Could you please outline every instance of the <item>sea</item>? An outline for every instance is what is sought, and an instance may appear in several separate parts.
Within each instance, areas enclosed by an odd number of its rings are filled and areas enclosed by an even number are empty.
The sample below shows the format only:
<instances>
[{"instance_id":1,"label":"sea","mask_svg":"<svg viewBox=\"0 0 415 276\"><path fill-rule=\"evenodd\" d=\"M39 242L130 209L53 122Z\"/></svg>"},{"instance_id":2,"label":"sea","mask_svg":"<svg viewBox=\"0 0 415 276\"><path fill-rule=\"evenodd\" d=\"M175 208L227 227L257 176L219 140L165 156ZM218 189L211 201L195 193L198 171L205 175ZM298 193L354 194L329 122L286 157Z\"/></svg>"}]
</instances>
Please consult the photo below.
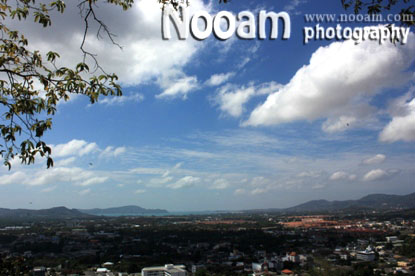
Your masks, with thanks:
<instances>
[{"instance_id":1,"label":"sea","mask_svg":"<svg viewBox=\"0 0 415 276\"><path fill-rule=\"evenodd\" d=\"M228 213L232 213L228 211L170 211L167 213L144 213L140 214L134 213L126 213L100 214L101 216L116 217L143 217L141 216L149 217L153 216L157 217L178 216L192 216L211 215Z\"/></svg>"}]
</instances>

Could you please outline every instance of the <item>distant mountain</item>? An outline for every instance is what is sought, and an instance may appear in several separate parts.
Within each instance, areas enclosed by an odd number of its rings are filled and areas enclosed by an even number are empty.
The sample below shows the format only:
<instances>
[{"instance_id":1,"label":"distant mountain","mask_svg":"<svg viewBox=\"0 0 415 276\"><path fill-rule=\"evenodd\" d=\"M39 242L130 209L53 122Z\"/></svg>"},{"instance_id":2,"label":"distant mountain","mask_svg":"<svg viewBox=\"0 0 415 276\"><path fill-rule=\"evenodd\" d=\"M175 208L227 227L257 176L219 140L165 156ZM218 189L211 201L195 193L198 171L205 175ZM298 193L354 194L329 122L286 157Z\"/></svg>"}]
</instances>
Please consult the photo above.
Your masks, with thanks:
<instances>
[{"instance_id":1,"label":"distant mountain","mask_svg":"<svg viewBox=\"0 0 415 276\"><path fill-rule=\"evenodd\" d=\"M91 215L86 214L79 211L75 209L69 209L65 207L56 207L48 209L33 210L27 209L12 209L0 208L0 218L26 219L39 219L43 218L50 219L65 219L80 218L84 218L91 217Z\"/></svg>"},{"instance_id":2,"label":"distant mountain","mask_svg":"<svg viewBox=\"0 0 415 276\"><path fill-rule=\"evenodd\" d=\"M161 209L146 209L138 206L130 205L131 206L116 207L112 208L98 209L100 208L90 209L78 209L78 212L79 211L86 214L95 215L115 215L113 216L122 215L129 215L162 214L167 214L168 212L167 210Z\"/></svg>"},{"instance_id":3,"label":"distant mountain","mask_svg":"<svg viewBox=\"0 0 415 276\"><path fill-rule=\"evenodd\" d=\"M365 209L382 210L405 209L410 209L415 208L415 193L407 195L401 195L372 194L357 200L334 201L320 200L315 200L311 201L292 207L282 210L288 212L311 212L332 211L336 211L348 209L359 209L357 208Z\"/></svg>"}]
</instances>

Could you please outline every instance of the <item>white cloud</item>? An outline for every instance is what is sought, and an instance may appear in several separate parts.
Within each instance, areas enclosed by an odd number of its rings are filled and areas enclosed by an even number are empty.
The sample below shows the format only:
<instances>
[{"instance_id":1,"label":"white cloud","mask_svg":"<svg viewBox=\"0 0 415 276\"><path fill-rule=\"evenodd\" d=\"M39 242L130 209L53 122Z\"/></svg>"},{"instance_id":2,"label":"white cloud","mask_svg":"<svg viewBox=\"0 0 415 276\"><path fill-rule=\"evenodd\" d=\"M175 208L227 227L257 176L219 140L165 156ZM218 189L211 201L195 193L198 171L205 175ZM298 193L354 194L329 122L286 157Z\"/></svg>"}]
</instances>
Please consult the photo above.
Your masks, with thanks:
<instances>
[{"instance_id":1,"label":"white cloud","mask_svg":"<svg viewBox=\"0 0 415 276\"><path fill-rule=\"evenodd\" d=\"M150 179L149 183L146 184L147 187L161 187L170 182L173 180L173 177L167 176L166 177L156 178L154 178Z\"/></svg>"},{"instance_id":2,"label":"white cloud","mask_svg":"<svg viewBox=\"0 0 415 276\"><path fill-rule=\"evenodd\" d=\"M187 187L190 187L199 182L200 182L200 178L198 177L190 176L186 176L173 183L166 186L172 189L179 189Z\"/></svg>"},{"instance_id":3,"label":"white cloud","mask_svg":"<svg viewBox=\"0 0 415 276\"><path fill-rule=\"evenodd\" d=\"M172 78L170 77L163 79L159 82L161 87L163 88L163 92L155 97L159 98L174 98L181 97L186 100L188 94L198 88L198 81L196 76L187 76L183 75L178 77L176 76Z\"/></svg>"},{"instance_id":4,"label":"white cloud","mask_svg":"<svg viewBox=\"0 0 415 276\"><path fill-rule=\"evenodd\" d=\"M209 188L210 189L218 190L222 190L227 188L231 185L230 184L226 179L216 179L213 183Z\"/></svg>"},{"instance_id":5,"label":"white cloud","mask_svg":"<svg viewBox=\"0 0 415 276\"><path fill-rule=\"evenodd\" d=\"M97 16L105 22L112 33L116 35L115 39L122 49L112 44L103 33L99 39L96 34L97 24L90 23L89 32L85 44L85 49L97 55L100 65L107 71L116 73L120 78L121 83L125 86L132 86L155 81L158 85L158 79L175 71L182 72L183 69L203 47L205 43L192 39L178 40L172 25L173 38L167 41L163 40L161 34L161 6L158 1L150 0L142 0L136 2L129 11L124 11L120 8L102 2L96 10ZM45 53L51 50L59 52L61 57L57 64L74 65L82 60L82 54L79 48L82 41L84 29L84 22L79 15L79 10L76 3L68 2L64 15L59 15L59 20L54 20L52 26L48 28L41 28L35 24L24 24L24 22L13 22L16 26L11 26L23 31L29 39L31 47ZM196 10L210 10L210 6L204 4L203 0L194 0L189 7L191 16Z\"/></svg>"},{"instance_id":6,"label":"white cloud","mask_svg":"<svg viewBox=\"0 0 415 276\"><path fill-rule=\"evenodd\" d=\"M70 157L65 159L59 160L57 161L54 166L57 167L64 167L69 165L75 162L76 158L74 157Z\"/></svg>"},{"instance_id":7,"label":"white cloud","mask_svg":"<svg viewBox=\"0 0 415 276\"><path fill-rule=\"evenodd\" d=\"M235 85L226 85L220 88L217 95L216 94L215 102L219 107L221 111L233 117L240 117L244 111L244 106L252 97L256 96L269 94L274 92L282 86L274 82L269 83L265 83L261 85L257 85L251 84L245 88L245 86L239 87Z\"/></svg>"},{"instance_id":8,"label":"white cloud","mask_svg":"<svg viewBox=\"0 0 415 276\"><path fill-rule=\"evenodd\" d=\"M334 173L330 176L330 180L342 180L347 179L349 178L349 174L345 172L341 171L339 171Z\"/></svg>"},{"instance_id":9,"label":"white cloud","mask_svg":"<svg viewBox=\"0 0 415 276\"><path fill-rule=\"evenodd\" d=\"M39 186L48 185L65 182L80 186L86 186L105 182L109 178L104 176L100 176L98 172L85 170L81 168L77 167L67 168L69 167L55 167L48 169L43 169L23 171L18 171L14 173L4 175L0 177L0 185L17 184L21 184L31 186Z\"/></svg>"},{"instance_id":10,"label":"white cloud","mask_svg":"<svg viewBox=\"0 0 415 276\"><path fill-rule=\"evenodd\" d=\"M323 126L323 129L332 132L345 129L351 119L353 124L357 115L360 120L365 120L373 114L374 108L368 105L371 98L385 88L398 86L406 83L413 77L406 71L414 60L415 42L412 32L406 45L396 45L389 43L380 45L376 42L368 41L355 45L354 41L335 42L326 47L320 47L312 56L309 64L299 69L289 83L267 97L266 101L253 110L248 120L244 122L244 126L268 126L300 120L314 120L320 118L327 118L331 119Z\"/></svg>"},{"instance_id":11,"label":"white cloud","mask_svg":"<svg viewBox=\"0 0 415 276\"><path fill-rule=\"evenodd\" d=\"M373 181L382 179L388 176L388 173L385 171L381 169L374 169L365 174L363 178L364 181Z\"/></svg>"},{"instance_id":12,"label":"white cloud","mask_svg":"<svg viewBox=\"0 0 415 276\"><path fill-rule=\"evenodd\" d=\"M384 162L386 160L386 156L383 154L376 154L375 156L368 158L364 160L363 159L363 163L368 165L377 164Z\"/></svg>"},{"instance_id":13,"label":"white cloud","mask_svg":"<svg viewBox=\"0 0 415 276\"><path fill-rule=\"evenodd\" d=\"M136 194L142 194L146 192L146 190L142 189L138 189L133 192Z\"/></svg>"},{"instance_id":14,"label":"white cloud","mask_svg":"<svg viewBox=\"0 0 415 276\"><path fill-rule=\"evenodd\" d=\"M21 184L26 180L26 175L22 172L18 171L11 174L8 174L0 176L0 185Z\"/></svg>"},{"instance_id":15,"label":"white cloud","mask_svg":"<svg viewBox=\"0 0 415 276\"><path fill-rule=\"evenodd\" d=\"M82 156L98 150L98 146L94 143L89 143L83 140L80 140L74 139L69 142L64 144L59 144L55 146L53 145L51 146L52 150L52 156L55 157L76 156L74 155Z\"/></svg>"},{"instance_id":16,"label":"white cloud","mask_svg":"<svg viewBox=\"0 0 415 276\"><path fill-rule=\"evenodd\" d=\"M63 160L57 160L56 164L60 166L66 166L72 163L76 160L75 156L79 156L90 155L90 154L100 152L99 157L104 158L116 157L126 152L126 147L117 147L117 148L110 146L107 147L102 151L95 142L90 143L86 141L74 139L64 144L51 145L52 151L52 157L56 158L63 157L72 156L68 158Z\"/></svg>"},{"instance_id":17,"label":"white cloud","mask_svg":"<svg viewBox=\"0 0 415 276\"><path fill-rule=\"evenodd\" d=\"M102 104L110 106L117 105L122 105L126 103L130 103L135 102L137 103L143 101L145 96L139 93L134 93L136 94L129 95L125 95L117 97L116 96L112 97L109 96L104 98L103 99L98 101L99 104Z\"/></svg>"},{"instance_id":18,"label":"white cloud","mask_svg":"<svg viewBox=\"0 0 415 276\"><path fill-rule=\"evenodd\" d=\"M173 170L176 170L180 168L183 164L183 162L179 162L178 164L177 162L173 168Z\"/></svg>"},{"instance_id":19,"label":"white cloud","mask_svg":"<svg viewBox=\"0 0 415 276\"><path fill-rule=\"evenodd\" d=\"M215 74L210 77L205 83L206 85L211 86L218 86L224 83L236 74L233 72L229 72L227 73Z\"/></svg>"},{"instance_id":20,"label":"white cloud","mask_svg":"<svg viewBox=\"0 0 415 276\"><path fill-rule=\"evenodd\" d=\"M392 120L388 124L382 131L379 136L379 140L383 142L395 142L400 141L411 142L415 141L415 98L409 93L402 97L397 99L392 105L390 109Z\"/></svg>"},{"instance_id":21,"label":"white cloud","mask_svg":"<svg viewBox=\"0 0 415 276\"><path fill-rule=\"evenodd\" d=\"M84 146L84 147L80 149L79 154L81 156L88 154L97 150L98 148L98 147L96 143L90 143Z\"/></svg>"},{"instance_id":22,"label":"white cloud","mask_svg":"<svg viewBox=\"0 0 415 276\"><path fill-rule=\"evenodd\" d=\"M126 152L126 148L124 147L118 147L116 148L111 146L107 146L100 154L99 157L102 158L113 158L118 156Z\"/></svg>"},{"instance_id":23,"label":"white cloud","mask_svg":"<svg viewBox=\"0 0 415 276\"><path fill-rule=\"evenodd\" d=\"M100 184L108 180L108 177L101 177L95 176L97 177L93 177L83 181L78 185L83 186L88 186L96 184Z\"/></svg>"},{"instance_id":24,"label":"white cloud","mask_svg":"<svg viewBox=\"0 0 415 276\"><path fill-rule=\"evenodd\" d=\"M24 184L32 186L37 186L42 185L53 184L57 182L69 182L78 183L89 179L94 177L94 173L90 171L87 171L77 167L71 168L62 167L58 168L54 168L46 170L40 170L35 173L34 177L31 177L27 174Z\"/></svg>"}]
</instances>

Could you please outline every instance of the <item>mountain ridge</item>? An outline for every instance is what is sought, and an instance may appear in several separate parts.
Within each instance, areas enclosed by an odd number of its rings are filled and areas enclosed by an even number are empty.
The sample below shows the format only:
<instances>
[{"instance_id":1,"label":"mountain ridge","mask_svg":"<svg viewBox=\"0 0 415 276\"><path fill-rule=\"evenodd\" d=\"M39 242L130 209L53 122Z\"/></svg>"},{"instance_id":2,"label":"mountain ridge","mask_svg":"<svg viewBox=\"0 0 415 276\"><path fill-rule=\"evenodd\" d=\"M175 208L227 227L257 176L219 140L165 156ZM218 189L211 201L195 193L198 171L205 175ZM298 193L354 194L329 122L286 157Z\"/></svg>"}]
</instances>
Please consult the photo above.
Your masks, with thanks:
<instances>
[{"instance_id":1,"label":"mountain ridge","mask_svg":"<svg viewBox=\"0 0 415 276\"><path fill-rule=\"evenodd\" d=\"M396 209L410 209L415 208L415 193L410 193L412 194L402 195L376 194L370 194L356 200L345 200L341 201L337 200L332 201L321 199L323 200L312 200L289 208L281 209L287 212L303 212L334 211L338 211L351 208L365 208L377 210Z\"/></svg>"},{"instance_id":2,"label":"mountain ridge","mask_svg":"<svg viewBox=\"0 0 415 276\"><path fill-rule=\"evenodd\" d=\"M33 210L35 209L26 209L20 208L16 209L0 208L0 218L12 218L16 219L35 218L42 219L40 218L53 219L61 219L84 218L92 217L92 216L81 212L75 209L70 209L63 206L54 207L45 209Z\"/></svg>"},{"instance_id":3,"label":"mountain ridge","mask_svg":"<svg viewBox=\"0 0 415 276\"><path fill-rule=\"evenodd\" d=\"M270 212L291 213L329 212L361 210L392 210L415 209L415 192L406 195L376 194L370 194L356 200L342 200L344 201L335 200L331 201L323 199L307 201L307 202L287 208L279 208L257 209L241 210L241 212L250 213ZM119 216L122 215L132 215L170 214L167 210L161 209L147 209L134 205L126 205L126 206L106 208L80 209L71 209L61 206L45 209L36 210L19 208L15 209L0 208L0 218L28 219L32 218L37 219L65 219L90 218L98 216L109 215Z\"/></svg>"}]
</instances>

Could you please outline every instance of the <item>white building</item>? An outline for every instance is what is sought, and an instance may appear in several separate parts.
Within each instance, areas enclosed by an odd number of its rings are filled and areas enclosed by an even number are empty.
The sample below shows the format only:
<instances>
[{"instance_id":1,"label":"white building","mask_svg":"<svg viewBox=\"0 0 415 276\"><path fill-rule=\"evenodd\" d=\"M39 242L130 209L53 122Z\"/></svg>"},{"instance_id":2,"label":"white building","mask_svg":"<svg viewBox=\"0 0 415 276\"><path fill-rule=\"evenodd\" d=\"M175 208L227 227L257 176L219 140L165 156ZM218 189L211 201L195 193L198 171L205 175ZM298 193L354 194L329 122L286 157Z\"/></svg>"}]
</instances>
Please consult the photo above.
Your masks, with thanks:
<instances>
[{"instance_id":1,"label":"white building","mask_svg":"<svg viewBox=\"0 0 415 276\"><path fill-rule=\"evenodd\" d=\"M186 270L184 265L180 265L166 264L165 266L153 267L147 267L142 269L141 274L143 276L186 276L187 274Z\"/></svg>"},{"instance_id":2,"label":"white building","mask_svg":"<svg viewBox=\"0 0 415 276\"><path fill-rule=\"evenodd\" d=\"M375 259L375 254L371 247L369 246L363 251L358 251L356 254L356 258L357 260L368 261L374 261Z\"/></svg>"},{"instance_id":3,"label":"white building","mask_svg":"<svg viewBox=\"0 0 415 276\"><path fill-rule=\"evenodd\" d=\"M388 236L387 238L386 236L386 240L389 244L390 243L394 242L398 240L398 237L396 236Z\"/></svg>"}]
</instances>

